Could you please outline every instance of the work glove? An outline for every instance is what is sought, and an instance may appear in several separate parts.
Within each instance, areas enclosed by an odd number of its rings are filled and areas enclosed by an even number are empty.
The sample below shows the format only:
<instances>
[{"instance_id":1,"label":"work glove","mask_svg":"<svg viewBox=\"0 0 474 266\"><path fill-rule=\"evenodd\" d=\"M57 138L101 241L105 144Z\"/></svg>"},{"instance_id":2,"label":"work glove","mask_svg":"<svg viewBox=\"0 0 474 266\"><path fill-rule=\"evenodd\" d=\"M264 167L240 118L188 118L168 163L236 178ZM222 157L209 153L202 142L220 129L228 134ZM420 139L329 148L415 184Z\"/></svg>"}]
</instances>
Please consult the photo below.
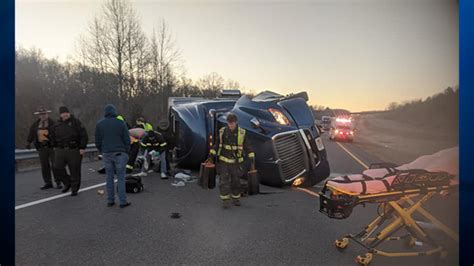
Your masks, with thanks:
<instances>
[{"instance_id":1,"label":"work glove","mask_svg":"<svg viewBox=\"0 0 474 266\"><path fill-rule=\"evenodd\" d=\"M24 147L29 150L30 148L31 150L31 143L26 143L28 144Z\"/></svg>"},{"instance_id":2,"label":"work glove","mask_svg":"<svg viewBox=\"0 0 474 266\"><path fill-rule=\"evenodd\" d=\"M205 162L208 163L214 163L214 160L212 155L210 155Z\"/></svg>"}]
</instances>

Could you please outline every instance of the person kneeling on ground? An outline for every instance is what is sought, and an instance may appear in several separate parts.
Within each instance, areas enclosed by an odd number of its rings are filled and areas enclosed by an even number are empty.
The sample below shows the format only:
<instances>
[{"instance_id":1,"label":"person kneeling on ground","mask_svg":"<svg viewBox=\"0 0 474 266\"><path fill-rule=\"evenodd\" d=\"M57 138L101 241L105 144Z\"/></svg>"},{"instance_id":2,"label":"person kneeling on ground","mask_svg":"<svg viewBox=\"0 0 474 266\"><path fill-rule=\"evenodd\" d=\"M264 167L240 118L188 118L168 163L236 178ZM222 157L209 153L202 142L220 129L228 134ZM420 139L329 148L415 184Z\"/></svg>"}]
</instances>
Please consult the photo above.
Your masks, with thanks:
<instances>
[{"instance_id":1,"label":"person kneeling on ground","mask_svg":"<svg viewBox=\"0 0 474 266\"><path fill-rule=\"evenodd\" d=\"M141 144L144 154L157 152L159 153L161 178L164 179L168 178L167 173L167 158L166 153L167 147L167 143L164 138L161 134L155 131L149 131L146 136L142 139Z\"/></svg>"},{"instance_id":2,"label":"person kneeling on ground","mask_svg":"<svg viewBox=\"0 0 474 266\"><path fill-rule=\"evenodd\" d=\"M125 174L125 170L128 159L128 153L130 149L130 138L128 129L126 125L123 121L117 119L117 113L116 108L110 104L104 107L104 118L99 121L96 126L95 137L95 143L97 148L102 155L107 175L106 183L107 189L107 206L111 207L115 205L114 175L116 174L118 179L117 188L119 196L120 208L128 207L131 203L126 201Z\"/></svg>"}]
</instances>

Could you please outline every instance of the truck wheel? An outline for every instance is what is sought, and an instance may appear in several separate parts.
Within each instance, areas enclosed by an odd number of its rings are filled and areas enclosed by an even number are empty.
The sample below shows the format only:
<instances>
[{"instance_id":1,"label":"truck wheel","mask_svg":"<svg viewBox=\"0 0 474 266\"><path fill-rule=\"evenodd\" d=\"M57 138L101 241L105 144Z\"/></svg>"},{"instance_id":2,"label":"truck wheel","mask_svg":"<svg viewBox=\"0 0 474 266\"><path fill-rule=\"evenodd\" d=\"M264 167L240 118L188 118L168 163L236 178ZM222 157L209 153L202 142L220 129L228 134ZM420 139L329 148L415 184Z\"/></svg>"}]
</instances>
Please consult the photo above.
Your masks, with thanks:
<instances>
[{"instance_id":1,"label":"truck wheel","mask_svg":"<svg viewBox=\"0 0 474 266\"><path fill-rule=\"evenodd\" d=\"M305 176L303 183L300 185L303 187L312 187L318 183L319 183L320 180L314 177L310 176L306 177Z\"/></svg>"}]
</instances>

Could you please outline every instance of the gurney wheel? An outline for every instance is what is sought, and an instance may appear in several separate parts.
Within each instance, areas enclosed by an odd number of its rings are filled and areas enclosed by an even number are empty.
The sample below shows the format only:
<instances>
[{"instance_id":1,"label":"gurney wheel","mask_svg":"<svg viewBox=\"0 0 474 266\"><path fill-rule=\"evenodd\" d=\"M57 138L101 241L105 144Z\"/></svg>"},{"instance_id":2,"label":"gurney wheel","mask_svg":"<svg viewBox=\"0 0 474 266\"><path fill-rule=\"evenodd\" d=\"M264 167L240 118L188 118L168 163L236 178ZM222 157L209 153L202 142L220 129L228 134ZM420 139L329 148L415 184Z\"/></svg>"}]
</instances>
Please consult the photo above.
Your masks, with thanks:
<instances>
[{"instance_id":1,"label":"gurney wheel","mask_svg":"<svg viewBox=\"0 0 474 266\"><path fill-rule=\"evenodd\" d=\"M372 260L373 256L373 254L371 253L367 253L364 255L360 255L356 257L356 263L358 263L358 265L368 266Z\"/></svg>"},{"instance_id":2,"label":"gurney wheel","mask_svg":"<svg viewBox=\"0 0 474 266\"><path fill-rule=\"evenodd\" d=\"M339 249L337 250L343 250L347 247L349 243L349 239L347 238L341 238L343 239L339 239L334 242L335 246Z\"/></svg>"}]
</instances>

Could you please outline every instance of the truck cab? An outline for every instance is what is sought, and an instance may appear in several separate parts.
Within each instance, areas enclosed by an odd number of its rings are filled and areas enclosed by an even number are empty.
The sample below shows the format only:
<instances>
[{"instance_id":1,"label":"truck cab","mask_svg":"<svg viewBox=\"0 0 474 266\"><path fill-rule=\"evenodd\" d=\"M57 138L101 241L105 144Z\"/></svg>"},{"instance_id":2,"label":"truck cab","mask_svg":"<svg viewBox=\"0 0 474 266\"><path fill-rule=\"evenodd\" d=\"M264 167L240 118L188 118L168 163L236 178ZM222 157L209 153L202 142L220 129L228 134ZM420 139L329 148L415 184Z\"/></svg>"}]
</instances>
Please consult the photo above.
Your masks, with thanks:
<instances>
[{"instance_id":1,"label":"truck cab","mask_svg":"<svg viewBox=\"0 0 474 266\"><path fill-rule=\"evenodd\" d=\"M226 124L226 114L231 111L238 117L238 125L247 131L247 135L256 154L256 167L259 172L261 183L273 186L291 185L296 178L303 177L307 186L314 185L329 176L330 171L326 151L318 131L313 114L306 102L308 98L306 92L284 96L270 91L265 91L252 98L246 95L231 97L221 97L214 99L192 98L171 98L169 111L170 123L176 142L176 161L180 167L189 168L196 168L207 158L210 148L218 135L218 130Z\"/></svg>"}]
</instances>

